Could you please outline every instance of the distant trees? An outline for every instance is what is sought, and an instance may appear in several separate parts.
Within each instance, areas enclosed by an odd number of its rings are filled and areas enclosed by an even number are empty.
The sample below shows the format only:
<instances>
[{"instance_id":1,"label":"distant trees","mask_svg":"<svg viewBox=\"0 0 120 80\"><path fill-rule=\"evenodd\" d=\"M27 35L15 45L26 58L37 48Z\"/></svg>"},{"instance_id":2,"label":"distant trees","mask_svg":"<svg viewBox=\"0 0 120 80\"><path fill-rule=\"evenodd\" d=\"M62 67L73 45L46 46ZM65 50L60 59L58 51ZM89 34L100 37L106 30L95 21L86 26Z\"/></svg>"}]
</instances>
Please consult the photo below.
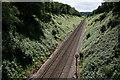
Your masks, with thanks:
<instances>
[{"instance_id":1,"label":"distant trees","mask_svg":"<svg viewBox=\"0 0 120 80\"><path fill-rule=\"evenodd\" d=\"M60 2L45 2L45 10L46 12L50 12L56 14L66 14L78 16L81 16L80 11L79 13L76 9L75 11L75 8L73 8L70 6L66 4L58 3Z\"/></svg>"},{"instance_id":2,"label":"distant trees","mask_svg":"<svg viewBox=\"0 0 120 80\"><path fill-rule=\"evenodd\" d=\"M66 14L78 16L81 16L80 12L79 12L76 10L74 10L76 9L66 4L64 4L57 2L41 2L37 3L39 2L35 3L36 2L32 3L34 2L28 2L26 3L12 3L21 11L21 15L22 15L26 18L27 17L31 17L28 15L36 15L40 17L38 18L42 18L47 15L46 13L58 14L56 15L61 14Z\"/></svg>"},{"instance_id":3,"label":"distant trees","mask_svg":"<svg viewBox=\"0 0 120 80\"><path fill-rule=\"evenodd\" d=\"M116 12L120 12L119 10L120 8L119 4L120 6L120 2L104 2L104 4L103 2L101 6L100 6L89 15L92 16L92 15L101 13L106 12L112 11L116 13Z\"/></svg>"},{"instance_id":4,"label":"distant trees","mask_svg":"<svg viewBox=\"0 0 120 80\"><path fill-rule=\"evenodd\" d=\"M81 12L81 15L84 16L88 16L91 12Z\"/></svg>"}]
</instances>

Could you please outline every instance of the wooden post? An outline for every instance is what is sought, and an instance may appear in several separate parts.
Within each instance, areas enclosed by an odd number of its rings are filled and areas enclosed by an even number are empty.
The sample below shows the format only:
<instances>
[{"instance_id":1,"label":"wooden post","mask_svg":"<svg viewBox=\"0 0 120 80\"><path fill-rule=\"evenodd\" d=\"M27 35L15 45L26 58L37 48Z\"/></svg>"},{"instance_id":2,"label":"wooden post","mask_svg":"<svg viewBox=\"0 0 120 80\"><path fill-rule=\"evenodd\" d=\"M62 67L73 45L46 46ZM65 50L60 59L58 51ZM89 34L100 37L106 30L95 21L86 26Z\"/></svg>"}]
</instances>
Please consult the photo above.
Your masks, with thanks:
<instances>
[{"instance_id":1,"label":"wooden post","mask_svg":"<svg viewBox=\"0 0 120 80\"><path fill-rule=\"evenodd\" d=\"M77 60L79 56L78 54L75 54L76 62L76 78L78 78L77 67Z\"/></svg>"}]
</instances>

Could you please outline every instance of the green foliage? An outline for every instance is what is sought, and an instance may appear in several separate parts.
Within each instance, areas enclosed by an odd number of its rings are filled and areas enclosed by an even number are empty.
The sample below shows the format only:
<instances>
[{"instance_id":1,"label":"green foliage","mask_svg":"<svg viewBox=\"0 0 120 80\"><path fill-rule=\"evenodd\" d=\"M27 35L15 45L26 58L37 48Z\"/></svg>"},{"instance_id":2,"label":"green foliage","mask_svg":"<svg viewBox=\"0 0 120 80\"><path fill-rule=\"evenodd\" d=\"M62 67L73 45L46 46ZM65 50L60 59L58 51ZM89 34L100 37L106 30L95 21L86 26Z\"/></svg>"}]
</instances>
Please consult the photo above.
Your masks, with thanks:
<instances>
[{"instance_id":1,"label":"green foliage","mask_svg":"<svg viewBox=\"0 0 120 80\"><path fill-rule=\"evenodd\" d=\"M2 79L8 79L8 78L19 78L22 77L25 78L25 73L21 67L21 65L18 65L15 61L12 61L12 62L9 61L8 60L5 60L3 62L4 65L2 67L3 67L3 72L2 72L3 74L2 75L3 76ZM22 71L23 71L23 72ZM22 72L22 73L21 72Z\"/></svg>"},{"instance_id":2,"label":"green foliage","mask_svg":"<svg viewBox=\"0 0 120 80\"><path fill-rule=\"evenodd\" d=\"M3 2L2 7L2 13L5 13L3 14L2 15L3 19L2 20L3 23L1 24L5 27L1 28L4 30L9 30L10 29L15 27L16 26L13 27L13 24L16 24L20 22L20 21L17 16L16 18L16 15L19 15L19 12L15 6L11 6L13 5L9 3L4 4ZM14 20L14 21L13 22L13 20ZM12 26L12 27L11 28L11 26Z\"/></svg>"},{"instance_id":3,"label":"green foliage","mask_svg":"<svg viewBox=\"0 0 120 80\"><path fill-rule=\"evenodd\" d=\"M70 15L81 16L80 11L79 13L76 9L75 11L75 8L73 8L70 6L66 4L63 4L58 2L54 2L48 3L50 2L45 2L45 7L46 7L45 11L50 12L56 14L69 14Z\"/></svg>"},{"instance_id":4,"label":"green foliage","mask_svg":"<svg viewBox=\"0 0 120 80\"><path fill-rule=\"evenodd\" d=\"M104 14L100 16L99 20L101 21L106 17L107 13L105 12Z\"/></svg>"},{"instance_id":5,"label":"green foliage","mask_svg":"<svg viewBox=\"0 0 120 80\"><path fill-rule=\"evenodd\" d=\"M90 16L88 15L92 12L81 12L81 15L84 16Z\"/></svg>"},{"instance_id":6,"label":"green foliage","mask_svg":"<svg viewBox=\"0 0 120 80\"><path fill-rule=\"evenodd\" d=\"M87 40L90 36L90 33L88 33L86 37Z\"/></svg>"},{"instance_id":7,"label":"green foliage","mask_svg":"<svg viewBox=\"0 0 120 80\"><path fill-rule=\"evenodd\" d=\"M83 19L77 16L74 16L66 14L61 14L61 12L59 13L60 15L54 13L50 10L60 9L59 7L55 6L55 5L59 4L59 3L3 3L3 7L2 5L3 11L2 10L3 16L3 25L2 40L2 50L3 56L2 54L3 62L2 70L3 72L3 79L7 80L10 78L26 78L26 70L30 68L39 61L42 63L44 59L46 59L56 47L56 44L57 46L59 40L64 40L67 35L67 33L74 29L75 25L79 24L79 22ZM52 7L55 7L55 9L49 9ZM62 5L63 6L64 5L60 3L61 6Z\"/></svg>"},{"instance_id":8,"label":"green foliage","mask_svg":"<svg viewBox=\"0 0 120 80\"><path fill-rule=\"evenodd\" d=\"M103 34L106 30L107 30L105 26L103 25L100 30Z\"/></svg>"},{"instance_id":9,"label":"green foliage","mask_svg":"<svg viewBox=\"0 0 120 80\"><path fill-rule=\"evenodd\" d=\"M115 13L111 11L112 12L107 13L103 13L88 17L88 22L84 36L83 44L83 48L82 52L83 56L83 61L79 64L82 64L82 68L80 72L80 77L81 79L86 78L98 78L111 79L119 79L120 77L120 58L119 35L120 35L119 31L120 27L120 23L119 21L120 19L119 14L113 15ZM89 33L90 35L88 39L88 37Z\"/></svg>"},{"instance_id":10,"label":"green foliage","mask_svg":"<svg viewBox=\"0 0 120 80\"><path fill-rule=\"evenodd\" d=\"M101 13L105 12L109 13L107 12L113 11L115 13L113 14L120 13L119 8L120 8L119 4L120 6L120 2L104 2L104 4L103 2L101 6L100 6L89 15L90 16Z\"/></svg>"}]
</instances>

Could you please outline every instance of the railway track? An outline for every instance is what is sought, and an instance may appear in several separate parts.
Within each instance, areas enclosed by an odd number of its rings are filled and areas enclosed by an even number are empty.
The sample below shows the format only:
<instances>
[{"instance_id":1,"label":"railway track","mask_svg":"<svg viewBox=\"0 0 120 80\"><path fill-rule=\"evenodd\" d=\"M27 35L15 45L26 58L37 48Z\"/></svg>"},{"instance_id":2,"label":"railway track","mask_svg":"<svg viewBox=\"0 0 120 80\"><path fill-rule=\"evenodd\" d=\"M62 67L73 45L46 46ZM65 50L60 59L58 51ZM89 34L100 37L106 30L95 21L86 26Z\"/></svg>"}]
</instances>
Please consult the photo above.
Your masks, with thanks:
<instances>
[{"instance_id":1,"label":"railway track","mask_svg":"<svg viewBox=\"0 0 120 80\"><path fill-rule=\"evenodd\" d=\"M35 80L37 78L42 78L40 79L47 78L68 78L68 76L70 77L69 75L73 60L75 59L75 54L78 54L80 50L81 38L82 35L85 27L86 21L86 19L82 20L81 22L74 30L66 39L60 47L59 45L59 47L50 57L43 65L36 74L32 76L32 79Z\"/></svg>"}]
</instances>

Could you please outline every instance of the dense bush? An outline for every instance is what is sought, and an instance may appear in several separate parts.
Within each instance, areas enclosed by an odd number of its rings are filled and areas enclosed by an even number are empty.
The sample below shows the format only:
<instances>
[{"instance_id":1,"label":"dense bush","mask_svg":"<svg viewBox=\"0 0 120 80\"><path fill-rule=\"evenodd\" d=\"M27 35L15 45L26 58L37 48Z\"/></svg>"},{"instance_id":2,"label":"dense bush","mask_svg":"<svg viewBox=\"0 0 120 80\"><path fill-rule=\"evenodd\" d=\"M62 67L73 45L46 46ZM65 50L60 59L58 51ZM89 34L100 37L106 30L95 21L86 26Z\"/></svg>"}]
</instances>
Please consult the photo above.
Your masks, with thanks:
<instances>
[{"instance_id":1,"label":"dense bush","mask_svg":"<svg viewBox=\"0 0 120 80\"><path fill-rule=\"evenodd\" d=\"M102 33L106 31L106 29L107 31L106 26L103 25L100 30Z\"/></svg>"},{"instance_id":2,"label":"dense bush","mask_svg":"<svg viewBox=\"0 0 120 80\"><path fill-rule=\"evenodd\" d=\"M87 34L86 38L87 40L90 36L90 32L89 34Z\"/></svg>"},{"instance_id":3,"label":"dense bush","mask_svg":"<svg viewBox=\"0 0 120 80\"><path fill-rule=\"evenodd\" d=\"M101 15L99 19L100 19L101 22L106 16L108 14L106 12L102 15Z\"/></svg>"}]
</instances>

